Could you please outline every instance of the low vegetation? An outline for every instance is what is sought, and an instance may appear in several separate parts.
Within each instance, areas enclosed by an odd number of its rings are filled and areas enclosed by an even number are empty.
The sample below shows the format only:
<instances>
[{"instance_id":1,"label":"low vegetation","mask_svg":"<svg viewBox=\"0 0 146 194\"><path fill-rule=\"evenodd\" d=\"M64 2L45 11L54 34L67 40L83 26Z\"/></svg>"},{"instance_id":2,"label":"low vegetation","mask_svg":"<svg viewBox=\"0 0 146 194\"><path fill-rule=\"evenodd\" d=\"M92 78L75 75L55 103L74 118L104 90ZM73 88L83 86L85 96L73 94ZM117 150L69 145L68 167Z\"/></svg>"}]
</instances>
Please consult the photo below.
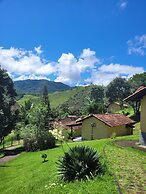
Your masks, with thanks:
<instances>
[{"instance_id":1,"label":"low vegetation","mask_svg":"<svg viewBox=\"0 0 146 194\"><path fill-rule=\"evenodd\" d=\"M0 172L2 179L0 179L0 189L2 194L7 194L11 193L20 194L18 193L25 194L27 193L32 194L49 193L53 194L57 193L61 194L68 193L72 194L77 193L81 194L84 193L94 193L105 194L107 193L118 194L117 188L115 184L115 178L118 183L122 192L126 194L133 193L146 193L146 178L145 174L146 166L146 157L145 152L139 151L133 148L127 147L120 147L115 144L114 141L129 140L138 140L139 124L137 124L134 130L134 135L125 137L119 137L115 139L107 139L99 140L87 141L76 143L63 144L63 150L61 146L52 149L46 150L44 153L48 155L47 162L42 163L42 159L41 157L44 151L35 152L23 153L17 158L10 162L0 166ZM57 163L58 159L64 157L64 151L67 152L75 146L82 146L80 145L89 146L100 152L103 156L107 158L108 163L107 164L108 171L106 171L104 175L88 181L78 181L67 183L59 180Z\"/></svg>"},{"instance_id":2,"label":"low vegetation","mask_svg":"<svg viewBox=\"0 0 146 194\"><path fill-rule=\"evenodd\" d=\"M68 182L76 180L89 180L90 178L94 178L95 176L103 174L104 168L100 160L101 158L97 152L97 151L92 148L85 146L76 146L72 148L67 152L65 152L63 157L58 161L59 172L61 179Z\"/></svg>"}]
</instances>

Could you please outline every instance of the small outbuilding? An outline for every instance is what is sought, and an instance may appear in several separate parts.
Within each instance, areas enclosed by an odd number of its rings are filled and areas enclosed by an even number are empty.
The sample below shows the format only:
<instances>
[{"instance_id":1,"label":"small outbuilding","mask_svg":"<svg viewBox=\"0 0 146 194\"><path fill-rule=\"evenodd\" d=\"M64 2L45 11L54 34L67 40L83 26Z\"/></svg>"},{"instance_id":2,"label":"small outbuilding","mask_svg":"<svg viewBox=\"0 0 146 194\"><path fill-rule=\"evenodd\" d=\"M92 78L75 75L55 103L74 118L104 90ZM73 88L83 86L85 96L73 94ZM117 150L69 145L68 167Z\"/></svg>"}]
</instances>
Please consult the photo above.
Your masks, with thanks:
<instances>
[{"instance_id":1,"label":"small outbuilding","mask_svg":"<svg viewBox=\"0 0 146 194\"><path fill-rule=\"evenodd\" d=\"M133 94L124 99L124 101L129 101L136 102L136 107L140 105L141 105L140 118L140 131L141 129L140 136L140 144L142 145L146 145L146 87L142 86L136 90Z\"/></svg>"},{"instance_id":2,"label":"small outbuilding","mask_svg":"<svg viewBox=\"0 0 146 194\"><path fill-rule=\"evenodd\" d=\"M114 113L119 111L123 108L127 108L129 106L126 104L122 104L118 102L112 102L108 105L107 109L108 107L108 113Z\"/></svg>"},{"instance_id":3,"label":"small outbuilding","mask_svg":"<svg viewBox=\"0 0 146 194\"><path fill-rule=\"evenodd\" d=\"M100 139L112 137L112 135L119 136L129 135L133 134L133 127L134 121L132 120L128 117L124 115L120 114L94 114L90 115L81 120L80 119L80 123L82 120L82 138L87 140Z\"/></svg>"}]
</instances>

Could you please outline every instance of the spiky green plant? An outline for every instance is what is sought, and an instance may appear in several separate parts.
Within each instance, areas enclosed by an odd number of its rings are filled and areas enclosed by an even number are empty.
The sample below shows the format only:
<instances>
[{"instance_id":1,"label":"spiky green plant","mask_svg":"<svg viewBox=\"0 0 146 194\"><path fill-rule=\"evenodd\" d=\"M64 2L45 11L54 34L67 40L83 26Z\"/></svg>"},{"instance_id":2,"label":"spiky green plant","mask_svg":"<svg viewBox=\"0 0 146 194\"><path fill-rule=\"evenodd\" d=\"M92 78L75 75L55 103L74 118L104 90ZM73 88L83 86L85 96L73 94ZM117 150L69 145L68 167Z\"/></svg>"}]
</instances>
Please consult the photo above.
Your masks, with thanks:
<instances>
[{"instance_id":1,"label":"spiky green plant","mask_svg":"<svg viewBox=\"0 0 146 194\"><path fill-rule=\"evenodd\" d=\"M100 157L96 150L87 146L76 146L72 148L67 152L65 154L58 162L58 167L59 175L64 181L68 181L68 182L76 180L84 180L92 178L95 176L103 173L103 169L102 165L100 161Z\"/></svg>"}]
</instances>

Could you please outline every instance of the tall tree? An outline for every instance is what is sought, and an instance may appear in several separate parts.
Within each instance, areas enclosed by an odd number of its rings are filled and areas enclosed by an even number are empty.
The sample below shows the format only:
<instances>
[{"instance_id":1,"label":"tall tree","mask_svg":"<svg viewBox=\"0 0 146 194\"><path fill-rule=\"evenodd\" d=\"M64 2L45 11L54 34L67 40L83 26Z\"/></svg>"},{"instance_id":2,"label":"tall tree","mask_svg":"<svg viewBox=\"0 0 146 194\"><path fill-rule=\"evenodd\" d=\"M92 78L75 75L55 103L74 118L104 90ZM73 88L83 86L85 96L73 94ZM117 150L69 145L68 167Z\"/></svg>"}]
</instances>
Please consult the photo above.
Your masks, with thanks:
<instances>
[{"instance_id":1,"label":"tall tree","mask_svg":"<svg viewBox=\"0 0 146 194\"><path fill-rule=\"evenodd\" d=\"M132 92L133 92L139 88L141 86L146 86L146 72L139 74L132 75L134 76L130 78L129 81L129 82L131 85Z\"/></svg>"},{"instance_id":2,"label":"tall tree","mask_svg":"<svg viewBox=\"0 0 146 194\"><path fill-rule=\"evenodd\" d=\"M46 118L45 121L46 119L45 123L47 127L49 119L53 116L52 115L50 104L48 93L48 89L46 85L45 85L43 89L42 101L44 105L45 107L46 105L47 110Z\"/></svg>"},{"instance_id":3,"label":"tall tree","mask_svg":"<svg viewBox=\"0 0 146 194\"><path fill-rule=\"evenodd\" d=\"M96 103L100 103L98 102L103 103L104 99L104 87L102 86L94 86L91 88L91 92L90 97L92 101L93 99Z\"/></svg>"},{"instance_id":4,"label":"tall tree","mask_svg":"<svg viewBox=\"0 0 146 194\"><path fill-rule=\"evenodd\" d=\"M129 94L130 96L131 90L130 91L131 87L129 83L125 78L118 77L116 78L112 81L109 84L106 89L106 95L109 100L109 102L112 102L117 101L122 102L124 98L128 96Z\"/></svg>"},{"instance_id":5,"label":"tall tree","mask_svg":"<svg viewBox=\"0 0 146 194\"><path fill-rule=\"evenodd\" d=\"M86 102L84 103L84 107L85 107L83 111L86 114L92 114L101 113L105 112L104 107L104 87L102 86L92 86L90 93L90 96L86 98Z\"/></svg>"},{"instance_id":6,"label":"tall tree","mask_svg":"<svg viewBox=\"0 0 146 194\"><path fill-rule=\"evenodd\" d=\"M50 111L51 107L50 109L50 103L48 93L48 89L46 85L45 85L43 89L43 91L42 100L45 105L47 105L47 106Z\"/></svg>"},{"instance_id":7,"label":"tall tree","mask_svg":"<svg viewBox=\"0 0 146 194\"><path fill-rule=\"evenodd\" d=\"M4 137L8 135L14 127L16 123L18 114L18 110L13 109L14 104L15 106L15 101L16 93L13 86L13 82L11 78L9 76L5 70L1 69L1 66L0 68L0 142L1 144L4 139Z\"/></svg>"}]
</instances>

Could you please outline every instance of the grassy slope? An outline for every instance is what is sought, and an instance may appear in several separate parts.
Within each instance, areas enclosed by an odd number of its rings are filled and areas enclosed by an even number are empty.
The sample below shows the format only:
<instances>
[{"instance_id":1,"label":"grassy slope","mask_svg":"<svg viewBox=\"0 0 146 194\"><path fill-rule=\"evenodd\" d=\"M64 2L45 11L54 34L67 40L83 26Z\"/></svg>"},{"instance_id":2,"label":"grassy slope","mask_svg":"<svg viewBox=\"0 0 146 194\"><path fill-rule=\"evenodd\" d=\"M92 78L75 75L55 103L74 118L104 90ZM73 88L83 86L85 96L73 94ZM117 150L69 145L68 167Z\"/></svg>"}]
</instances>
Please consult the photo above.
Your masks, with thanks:
<instances>
[{"instance_id":1,"label":"grassy slope","mask_svg":"<svg viewBox=\"0 0 146 194\"><path fill-rule=\"evenodd\" d=\"M107 173L101 178L97 178L88 182L77 182L66 184L61 183L63 182L58 182L57 175L57 167L56 163L58 158L63 155L63 151L61 147L57 147L57 148L45 151L48 156L48 162L42 164L41 154L44 152L22 153L19 157L8 163L0 167L0 173L1 177L3 177L0 181L0 188L1 194L6 194L13 193L18 194L23 194L30 193L28 194L55 193L68 193L72 194L76 193L80 194L85 193L94 193L105 194L109 193L112 194L117 193L114 182L113 177ZM88 145L93 147L102 153L104 145L105 147L105 152L109 162L108 165L111 172L114 172L124 193L137 193L141 190L138 189L144 189L146 182L146 177L144 171L146 168L146 156L144 152L140 151L130 148L122 148L118 147L113 144L111 139L106 139L102 140L87 141L78 143L70 143L69 146L71 147L78 144ZM115 139L138 139L139 124L137 124L136 129L133 136L121 137ZM66 144L63 146L65 151L69 150Z\"/></svg>"},{"instance_id":2,"label":"grassy slope","mask_svg":"<svg viewBox=\"0 0 146 194\"><path fill-rule=\"evenodd\" d=\"M51 107L55 108L59 105L64 103L65 102L71 97L84 89L83 87L78 87L70 90L68 90L61 92L56 92L52 94L49 94L49 96Z\"/></svg>"},{"instance_id":3,"label":"grassy slope","mask_svg":"<svg viewBox=\"0 0 146 194\"><path fill-rule=\"evenodd\" d=\"M18 103L21 105L24 105L26 100L27 102L30 98L33 102L37 102L40 98L38 96L30 95L24 95L24 97L19 100L18 99Z\"/></svg>"},{"instance_id":4,"label":"grassy slope","mask_svg":"<svg viewBox=\"0 0 146 194\"><path fill-rule=\"evenodd\" d=\"M101 178L97 178L94 180L87 182L76 182L67 184L63 184L63 182L58 182L57 175L57 167L56 163L59 157L59 156L63 155L63 151L61 147L45 151L48 156L48 162L42 164L41 154L44 152L24 153L20 156L14 160L6 164L5 167L0 167L0 173L3 177L0 181L0 188L1 194L8 194L12 193L19 194L34 194L49 193L53 194L60 193L65 194L63 193L68 193L72 194L77 193L117 193L112 176L111 177L108 173ZM82 144L90 145L97 148L101 151L104 141L102 141L96 145L96 141L92 142L87 142ZM64 149L67 150L68 149L67 145L64 145ZM76 145L75 143L71 143L70 146Z\"/></svg>"},{"instance_id":5,"label":"grassy slope","mask_svg":"<svg viewBox=\"0 0 146 194\"><path fill-rule=\"evenodd\" d=\"M73 89L69 90L68 90L61 92L57 92L50 94L49 95L50 103L52 108L56 108L59 105L65 102L71 97L84 89L84 87L80 87L76 88ZM25 101L26 101L30 99L34 102L39 102L40 98L41 97L30 95L23 95L25 96L18 101L18 102L20 105L24 105Z\"/></svg>"}]
</instances>

